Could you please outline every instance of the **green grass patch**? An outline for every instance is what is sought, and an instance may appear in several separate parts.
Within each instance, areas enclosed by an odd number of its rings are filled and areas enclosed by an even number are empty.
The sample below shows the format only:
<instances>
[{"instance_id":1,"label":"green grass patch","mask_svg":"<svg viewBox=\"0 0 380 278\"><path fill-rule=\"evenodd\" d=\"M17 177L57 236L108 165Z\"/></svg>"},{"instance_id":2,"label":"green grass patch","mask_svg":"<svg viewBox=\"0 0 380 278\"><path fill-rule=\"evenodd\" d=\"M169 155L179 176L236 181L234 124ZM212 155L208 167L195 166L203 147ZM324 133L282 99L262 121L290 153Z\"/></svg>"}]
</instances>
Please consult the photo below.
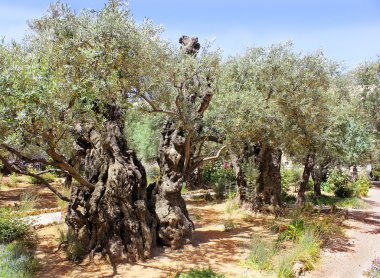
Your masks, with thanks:
<instances>
[{"instance_id":1,"label":"green grass patch","mask_svg":"<svg viewBox=\"0 0 380 278\"><path fill-rule=\"evenodd\" d=\"M318 198L314 198L311 194L307 194L306 198L307 202L312 204L315 205L321 205L334 206L340 208L349 208L362 209L366 209L370 207L365 201L357 197L343 198L341 198L336 196L322 195L322 196Z\"/></svg>"},{"instance_id":2,"label":"green grass patch","mask_svg":"<svg viewBox=\"0 0 380 278\"><path fill-rule=\"evenodd\" d=\"M258 236L254 236L251 241L251 243L248 257L246 261L247 265L256 269L263 270L269 270L273 268L272 257L276 254L277 250L276 246L273 242L265 240Z\"/></svg>"},{"instance_id":3,"label":"green grass patch","mask_svg":"<svg viewBox=\"0 0 380 278\"><path fill-rule=\"evenodd\" d=\"M281 257L277 266L276 270L278 277L283 278L287 278L294 277L293 266L298 262L302 263L304 270L311 270L315 268L315 264L318 260L320 255L320 251L321 241L316 233L310 229L306 229L303 233L296 244L291 248L287 249Z\"/></svg>"},{"instance_id":4,"label":"green grass patch","mask_svg":"<svg viewBox=\"0 0 380 278\"><path fill-rule=\"evenodd\" d=\"M178 278L225 278L226 276L219 274L215 272L210 268L206 269L190 269L189 271L181 273L175 276Z\"/></svg>"}]
</instances>

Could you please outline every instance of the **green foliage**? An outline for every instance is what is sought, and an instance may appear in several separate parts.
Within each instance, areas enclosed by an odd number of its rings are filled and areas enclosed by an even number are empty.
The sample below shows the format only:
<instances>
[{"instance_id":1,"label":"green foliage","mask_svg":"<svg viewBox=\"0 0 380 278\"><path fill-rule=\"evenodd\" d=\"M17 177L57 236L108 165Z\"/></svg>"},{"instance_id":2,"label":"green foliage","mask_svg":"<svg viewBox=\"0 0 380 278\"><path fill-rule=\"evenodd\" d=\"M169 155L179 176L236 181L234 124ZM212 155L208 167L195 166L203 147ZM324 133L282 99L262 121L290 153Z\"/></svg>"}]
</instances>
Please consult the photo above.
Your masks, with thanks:
<instances>
[{"instance_id":1,"label":"green foliage","mask_svg":"<svg viewBox=\"0 0 380 278\"><path fill-rule=\"evenodd\" d=\"M189 271L182 273L175 277L180 278L224 278L227 276L223 276L225 275L215 273L211 268L207 268L209 269L190 269Z\"/></svg>"},{"instance_id":2,"label":"green foliage","mask_svg":"<svg viewBox=\"0 0 380 278\"><path fill-rule=\"evenodd\" d=\"M73 262L77 262L84 258L84 254L85 256L85 251L84 247L81 242L78 241L75 236L74 236L66 231L68 230L61 228L58 229L58 235L59 233L58 239L59 243L63 245L65 250L67 259Z\"/></svg>"},{"instance_id":3,"label":"green foliage","mask_svg":"<svg viewBox=\"0 0 380 278\"><path fill-rule=\"evenodd\" d=\"M16 185L18 181L17 182L17 177L16 173L12 173L9 177L9 179L8 183L10 186L14 186Z\"/></svg>"},{"instance_id":4,"label":"green foliage","mask_svg":"<svg viewBox=\"0 0 380 278\"><path fill-rule=\"evenodd\" d=\"M137 154L142 157L143 161L152 161L156 159L157 155L157 151L159 147L160 134L160 130L163 124L163 118L159 116L145 115L141 113L137 113L133 111L130 111L127 118L126 132L128 141L132 149L136 150Z\"/></svg>"},{"instance_id":5,"label":"green foliage","mask_svg":"<svg viewBox=\"0 0 380 278\"><path fill-rule=\"evenodd\" d=\"M365 176L360 176L356 181L352 183L353 191L353 195L356 197L360 197L367 196L370 186L371 186L369 181L367 177Z\"/></svg>"},{"instance_id":6,"label":"green foliage","mask_svg":"<svg viewBox=\"0 0 380 278\"><path fill-rule=\"evenodd\" d=\"M376 179L376 181L380 180L380 170L372 170L372 174L375 181Z\"/></svg>"},{"instance_id":7,"label":"green foliage","mask_svg":"<svg viewBox=\"0 0 380 278\"><path fill-rule=\"evenodd\" d=\"M30 225L15 216L11 211L7 210L1 210L0 215L0 243L7 243L16 240L28 238L31 234L31 230Z\"/></svg>"},{"instance_id":8,"label":"green foliage","mask_svg":"<svg viewBox=\"0 0 380 278\"><path fill-rule=\"evenodd\" d=\"M300 168L287 168L281 170L281 182L282 188L285 192L286 191L290 190L290 187L293 186L295 187L299 181L302 174L302 169Z\"/></svg>"},{"instance_id":9,"label":"green foliage","mask_svg":"<svg viewBox=\"0 0 380 278\"><path fill-rule=\"evenodd\" d=\"M294 277L293 267L296 262L301 262L306 270L311 270L315 268L315 263L318 259L320 254L320 248L321 242L318 235L315 234L313 230L308 229L303 232L295 246L286 252L282 258L277 268L277 273L278 277L283 278L287 278Z\"/></svg>"},{"instance_id":10,"label":"green foliage","mask_svg":"<svg viewBox=\"0 0 380 278\"><path fill-rule=\"evenodd\" d=\"M20 203L18 207L18 210L24 212L26 212L34 209L35 207L41 200L40 196L35 193L32 191L24 191L20 196Z\"/></svg>"},{"instance_id":11,"label":"green foliage","mask_svg":"<svg viewBox=\"0 0 380 278\"><path fill-rule=\"evenodd\" d=\"M357 197L345 198L334 196L323 195L317 198L314 197L313 194L306 195L307 199L307 203L308 201L314 205L327 205L335 207L344 208L350 208L365 209L369 207L369 206L366 202L361 199Z\"/></svg>"},{"instance_id":12,"label":"green foliage","mask_svg":"<svg viewBox=\"0 0 380 278\"><path fill-rule=\"evenodd\" d=\"M254 236L251 241L248 258L247 258L246 262L248 265L260 270L269 270L273 268L272 257L276 254L277 250L276 245L271 242L265 240L258 236Z\"/></svg>"},{"instance_id":13,"label":"green foliage","mask_svg":"<svg viewBox=\"0 0 380 278\"><path fill-rule=\"evenodd\" d=\"M5 245L0 243L0 277L24 278L32 278L34 272L37 268L37 261L30 252L27 247L23 242L16 242Z\"/></svg>"},{"instance_id":14,"label":"green foliage","mask_svg":"<svg viewBox=\"0 0 380 278\"><path fill-rule=\"evenodd\" d=\"M280 233L277 240L280 241L286 240L297 241L302 235L305 229L305 223L303 219L294 218L292 221L289 225L286 225L286 229Z\"/></svg>"},{"instance_id":15,"label":"green foliage","mask_svg":"<svg viewBox=\"0 0 380 278\"><path fill-rule=\"evenodd\" d=\"M54 173L50 172L46 173L45 173L41 175L41 178L45 179L48 183L50 183L56 181L57 177L58 176ZM38 184L39 182L36 178L32 177L29 177L29 182L33 184Z\"/></svg>"},{"instance_id":16,"label":"green foliage","mask_svg":"<svg viewBox=\"0 0 380 278\"><path fill-rule=\"evenodd\" d=\"M228 167L227 169L218 164L214 165L203 169L203 179L206 184L212 186L216 194L216 198L224 198L230 194L230 192L235 192L235 176L232 168Z\"/></svg>"}]
</instances>

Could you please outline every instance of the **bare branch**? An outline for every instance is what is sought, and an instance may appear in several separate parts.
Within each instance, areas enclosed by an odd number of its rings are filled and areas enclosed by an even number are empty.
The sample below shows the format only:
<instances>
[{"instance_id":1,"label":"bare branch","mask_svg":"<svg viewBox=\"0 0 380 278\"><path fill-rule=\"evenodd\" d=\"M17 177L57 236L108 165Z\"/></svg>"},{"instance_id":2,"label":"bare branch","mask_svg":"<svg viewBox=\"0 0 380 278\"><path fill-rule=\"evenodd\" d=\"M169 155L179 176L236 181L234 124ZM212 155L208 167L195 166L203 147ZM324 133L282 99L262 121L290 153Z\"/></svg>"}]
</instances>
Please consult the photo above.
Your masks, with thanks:
<instances>
[{"instance_id":1,"label":"bare branch","mask_svg":"<svg viewBox=\"0 0 380 278\"><path fill-rule=\"evenodd\" d=\"M60 169L48 169L37 173L35 174L39 176L46 173L55 172L65 173L68 174L68 172L64 170Z\"/></svg>"},{"instance_id":2,"label":"bare branch","mask_svg":"<svg viewBox=\"0 0 380 278\"><path fill-rule=\"evenodd\" d=\"M214 160L219 158L222 151L222 150L226 148L226 145L224 145L224 146L220 148L215 156L207 157L202 159L204 160L201 161L206 162L204 161Z\"/></svg>"},{"instance_id":3,"label":"bare branch","mask_svg":"<svg viewBox=\"0 0 380 278\"><path fill-rule=\"evenodd\" d=\"M151 113L164 113L172 116L176 116L176 112L175 114L174 112L160 109L158 109L154 103L147 97L143 94L141 94L140 97L146 101L151 107L154 110L145 110L146 112Z\"/></svg>"}]
</instances>

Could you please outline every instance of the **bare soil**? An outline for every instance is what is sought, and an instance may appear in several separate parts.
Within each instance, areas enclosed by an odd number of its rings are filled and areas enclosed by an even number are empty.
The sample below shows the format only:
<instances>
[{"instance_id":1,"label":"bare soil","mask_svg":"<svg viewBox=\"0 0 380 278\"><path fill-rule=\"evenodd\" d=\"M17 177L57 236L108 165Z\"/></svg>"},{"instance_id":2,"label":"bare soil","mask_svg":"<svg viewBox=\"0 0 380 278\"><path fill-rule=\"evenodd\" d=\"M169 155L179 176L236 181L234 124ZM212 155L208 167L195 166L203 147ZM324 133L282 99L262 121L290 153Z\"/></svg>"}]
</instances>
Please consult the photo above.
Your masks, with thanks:
<instances>
[{"instance_id":1,"label":"bare soil","mask_svg":"<svg viewBox=\"0 0 380 278\"><path fill-rule=\"evenodd\" d=\"M236 277L262 277L259 272L244 267L242 263L246 258L250 240L253 234L260 234L270 237L268 226L274 220L267 216L248 217L242 213L235 212L231 217L235 226L231 231L225 232L224 225L226 204L211 205L204 202L189 202L188 207L191 218L195 221L196 228L193 239L193 243L180 250L172 250L168 248L157 248L152 259L136 263L124 263L114 266L104 258L95 257L93 262L86 260L78 264L74 264L66 260L64 251L56 251L58 245L57 240L57 231L59 227L53 226L43 228L37 231L40 239L37 249L37 257L40 263L41 267L37 277L133 277L175 277L176 273L193 268L206 268L211 267L214 271Z\"/></svg>"},{"instance_id":2,"label":"bare soil","mask_svg":"<svg viewBox=\"0 0 380 278\"><path fill-rule=\"evenodd\" d=\"M370 268L371 262L374 258L380 256L380 186L373 186L369 191L368 198L363 198L372 208L364 210L353 209L347 211L347 220L343 223L346 227L346 237L332 242L322 253L322 258L319 265L316 270L306 274L305 277L312 278L319 278L323 277L336 278L355 278L364 277L363 272Z\"/></svg>"}]
</instances>

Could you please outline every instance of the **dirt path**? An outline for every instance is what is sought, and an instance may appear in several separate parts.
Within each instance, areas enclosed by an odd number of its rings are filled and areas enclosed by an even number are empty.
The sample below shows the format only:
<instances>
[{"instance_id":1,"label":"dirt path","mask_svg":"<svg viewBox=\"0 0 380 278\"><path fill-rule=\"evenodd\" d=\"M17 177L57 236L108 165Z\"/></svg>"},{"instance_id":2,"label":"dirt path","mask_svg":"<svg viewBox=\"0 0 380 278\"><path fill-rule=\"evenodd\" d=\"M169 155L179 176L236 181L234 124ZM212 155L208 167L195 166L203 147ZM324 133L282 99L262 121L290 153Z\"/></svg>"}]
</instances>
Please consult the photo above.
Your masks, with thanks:
<instances>
[{"instance_id":1,"label":"dirt path","mask_svg":"<svg viewBox=\"0 0 380 278\"><path fill-rule=\"evenodd\" d=\"M369 268L372 260L376 256L380 256L380 185L372 187L369 191L368 197L363 199L372 207L366 210L350 210L348 214L348 219L344 222L347 227L346 233L347 238L335 243L327 249L322 252L322 258L320 263L316 270L305 275L305 277L312 278L355 278L364 277L362 272Z\"/></svg>"}]
</instances>

